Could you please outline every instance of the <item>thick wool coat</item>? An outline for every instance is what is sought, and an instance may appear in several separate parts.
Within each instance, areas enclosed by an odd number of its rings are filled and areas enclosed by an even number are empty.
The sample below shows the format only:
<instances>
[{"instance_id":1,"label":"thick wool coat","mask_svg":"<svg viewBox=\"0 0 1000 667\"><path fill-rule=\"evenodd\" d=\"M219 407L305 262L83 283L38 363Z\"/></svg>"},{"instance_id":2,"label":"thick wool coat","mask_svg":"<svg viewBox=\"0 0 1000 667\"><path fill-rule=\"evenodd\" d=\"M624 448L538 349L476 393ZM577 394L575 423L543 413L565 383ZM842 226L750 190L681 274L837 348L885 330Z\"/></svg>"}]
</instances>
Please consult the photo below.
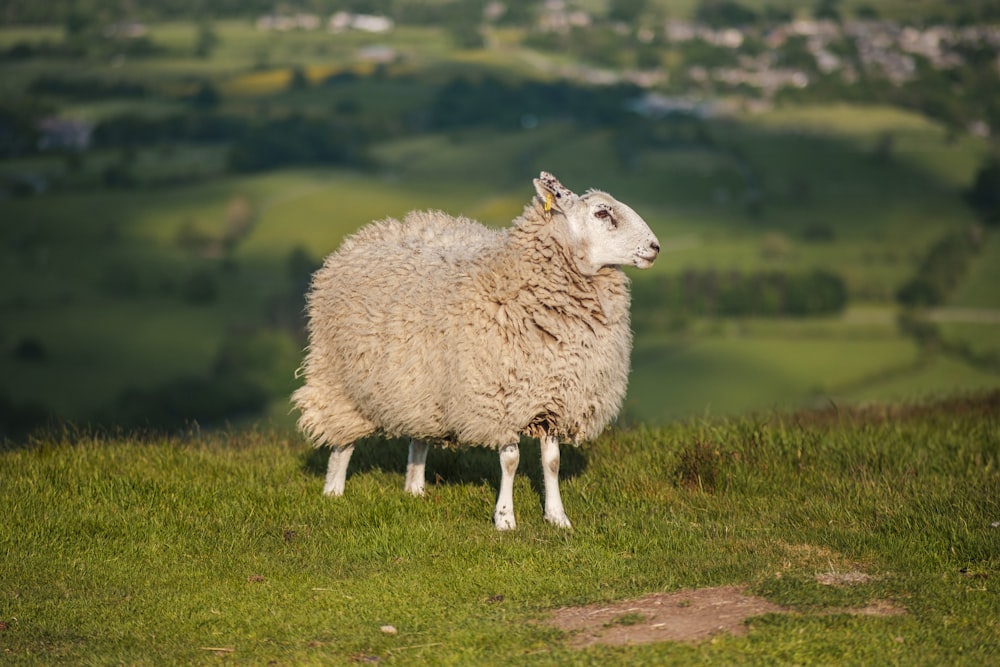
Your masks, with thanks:
<instances>
[{"instance_id":1,"label":"thick wool coat","mask_svg":"<svg viewBox=\"0 0 1000 667\"><path fill-rule=\"evenodd\" d=\"M316 445L342 446L371 433L412 437L448 445L479 445L495 447L518 442L520 435L552 436L575 444L596 437L619 412L626 390L631 344L628 279L618 267L605 267L592 276L581 272L576 258L586 250L575 246L565 217L534 199L509 229L491 230L474 221L437 212L413 212L400 221L389 219L371 224L345 240L316 273L308 296L309 346L302 370L306 382L292 397L301 413L299 424Z\"/></svg>"}]
</instances>

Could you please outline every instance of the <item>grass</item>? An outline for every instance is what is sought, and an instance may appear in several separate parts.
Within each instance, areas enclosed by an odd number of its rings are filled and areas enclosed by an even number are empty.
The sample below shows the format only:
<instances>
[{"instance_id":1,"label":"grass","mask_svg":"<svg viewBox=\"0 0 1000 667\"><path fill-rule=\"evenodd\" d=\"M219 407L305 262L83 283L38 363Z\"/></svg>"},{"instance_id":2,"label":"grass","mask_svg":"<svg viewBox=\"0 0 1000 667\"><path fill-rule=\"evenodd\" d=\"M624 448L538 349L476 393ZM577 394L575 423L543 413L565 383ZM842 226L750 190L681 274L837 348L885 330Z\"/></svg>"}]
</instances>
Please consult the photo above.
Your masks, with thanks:
<instances>
[{"instance_id":1,"label":"grass","mask_svg":"<svg viewBox=\"0 0 1000 667\"><path fill-rule=\"evenodd\" d=\"M787 335L742 335L718 332L696 334L687 340L646 338L639 341L633 353L633 364L636 370L631 379L627 403L629 415L641 420L661 423L691 414L732 415L747 411L828 401L843 387L865 385L884 374L911 370L917 362L917 350L911 342L898 337L851 338L844 336L799 338Z\"/></svg>"},{"instance_id":2,"label":"grass","mask_svg":"<svg viewBox=\"0 0 1000 667\"><path fill-rule=\"evenodd\" d=\"M431 451L427 497L413 500L402 492L405 446L388 442L358 450L345 498L329 499L320 495L322 460L298 439L262 431L198 434L169 439L58 433L0 454L7 518L0 526L0 639L7 664L213 664L224 658L244 664L341 664L377 660L386 664L791 664L989 664L1000 650L1000 529L1000 451L996 393L932 405L679 423L608 433L587 449L564 453L563 493L576 530L564 533L541 521L537 446L526 445L515 493L520 528L512 534L497 534L489 520L498 476L494 453ZM624 599L645 593L744 583L752 591L801 613L759 617L744 638L721 636L705 643L571 650L564 635L541 622L557 606ZM888 601L907 609L902 617L849 617L836 609ZM870 576L854 586L823 586L816 575L860 570Z\"/></svg>"}]
</instances>

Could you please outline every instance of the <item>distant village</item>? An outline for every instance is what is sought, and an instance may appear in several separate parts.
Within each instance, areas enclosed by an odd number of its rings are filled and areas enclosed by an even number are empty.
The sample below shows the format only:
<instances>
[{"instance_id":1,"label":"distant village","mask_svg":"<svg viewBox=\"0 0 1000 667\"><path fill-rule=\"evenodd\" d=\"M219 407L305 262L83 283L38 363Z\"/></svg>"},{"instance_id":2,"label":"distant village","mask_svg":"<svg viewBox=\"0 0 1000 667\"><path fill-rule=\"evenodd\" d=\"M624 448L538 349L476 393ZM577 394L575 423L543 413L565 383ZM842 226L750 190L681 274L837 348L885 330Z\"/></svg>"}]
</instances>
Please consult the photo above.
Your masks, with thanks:
<instances>
[{"instance_id":1,"label":"distant village","mask_svg":"<svg viewBox=\"0 0 1000 667\"><path fill-rule=\"evenodd\" d=\"M919 78L918 58L940 71L964 66L963 50L976 49L989 51L1000 80L1000 25L913 27L886 20L847 20L842 22L801 19L768 26L731 27L718 29L693 21L668 19L657 29L645 27L635 30L623 23L613 26L624 41L675 48L699 40L717 49L733 52L735 64L713 67L687 62L682 71L671 73L662 68L620 70L581 63L557 66L556 75L597 85L629 82L649 90L629 106L634 112L654 118L679 112L708 117L727 107L703 93L716 85L755 91L754 95L745 95L740 107L749 113L768 109L775 94L784 89L806 89L820 76L838 76L849 86L861 77L857 66L895 86L901 85ZM333 34L356 31L385 36L396 28L395 20L386 16L339 11L326 18L310 13L264 14L254 22L258 31L276 32L325 30ZM531 29L544 34L566 34L594 29L600 20L586 11L569 5L565 0L546 0ZM41 124L40 150L70 149L80 150L89 146L92 124L83 121L51 118ZM810 67L790 66L782 62L782 49L792 40L802 41L815 63ZM132 21L107 27L106 37L135 38L148 34L144 24ZM390 63L399 55L387 45L373 44L358 53L360 58ZM679 96L657 92L672 78L689 83L690 93ZM487 3L483 17L486 24L497 20L506 11L502 2ZM966 129L976 136L988 136L998 129L976 120ZM845 43L856 55L845 58Z\"/></svg>"},{"instance_id":2,"label":"distant village","mask_svg":"<svg viewBox=\"0 0 1000 667\"><path fill-rule=\"evenodd\" d=\"M682 77L696 86L714 84L745 87L759 91L758 103L746 105L750 111L767 107L776 92L786 88L806 89L818 76L840 76L848 85L859 79L858 67L897 86L919 77L918 58L923 58L938 71L963 67L962 47L990 49L1000 79L1000 25L913 27L886 20L847 20L842 22L802 19L765 27L755 26L714 29L702 23L668 18L658 30L643 28L635 30L621 23L614 28L624 38L647 44L680 45L697 40L737 54L736 65L712 67L687 62ZM265 31L316 30L324 27L332 33L354 30L378 34L391 32L395 26L391 17L337 12L325 21L315 14L301 13L286 15L270 14L259 17L256 28ZM583 65L564 66L558 74L600 85L628 81L646 88L655 88L667 82L671 74L660 68L620 71ZM532 28L542 33L568 34L572 31L584 32L599 23L595 16L562 0L546 0ZM790 66L781 62L780 51L792 39L803 40L816 65L812 68ZM668 112L685 103L659 94L644 109L657 112L656 100ZM484 21L488 23L504 15L504 4L494 1L485 6ZM969 129L977 134L989 134L989 128L979 124ZM851 45L857 57L844 57L843 44ZM765 49L745 49L749 42L765 45ZM699 104L698 110L711 107Z\"/></svg>"}]
</instances>

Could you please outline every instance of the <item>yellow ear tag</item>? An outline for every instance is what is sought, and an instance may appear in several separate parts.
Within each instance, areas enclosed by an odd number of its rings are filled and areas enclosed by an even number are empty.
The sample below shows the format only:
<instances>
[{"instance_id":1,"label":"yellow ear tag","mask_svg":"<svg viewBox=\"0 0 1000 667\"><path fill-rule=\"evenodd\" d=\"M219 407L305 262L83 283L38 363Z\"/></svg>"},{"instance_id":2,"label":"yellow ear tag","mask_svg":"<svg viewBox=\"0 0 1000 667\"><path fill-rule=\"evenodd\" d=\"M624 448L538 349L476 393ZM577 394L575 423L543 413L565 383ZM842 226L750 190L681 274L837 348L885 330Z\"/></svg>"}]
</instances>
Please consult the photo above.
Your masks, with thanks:
<instances>
[{"instance_id":1,"label":"yellow ear tag","mask_svg":"<svg viewBox=\"0 0 1000 667\"><path fill-rule=\"evenodd\" d=\"M545 212L550 212L552 208L552 204L553 198L551 193L546 193L546 200L544 206Z\"/></svg>"}]
</instances>

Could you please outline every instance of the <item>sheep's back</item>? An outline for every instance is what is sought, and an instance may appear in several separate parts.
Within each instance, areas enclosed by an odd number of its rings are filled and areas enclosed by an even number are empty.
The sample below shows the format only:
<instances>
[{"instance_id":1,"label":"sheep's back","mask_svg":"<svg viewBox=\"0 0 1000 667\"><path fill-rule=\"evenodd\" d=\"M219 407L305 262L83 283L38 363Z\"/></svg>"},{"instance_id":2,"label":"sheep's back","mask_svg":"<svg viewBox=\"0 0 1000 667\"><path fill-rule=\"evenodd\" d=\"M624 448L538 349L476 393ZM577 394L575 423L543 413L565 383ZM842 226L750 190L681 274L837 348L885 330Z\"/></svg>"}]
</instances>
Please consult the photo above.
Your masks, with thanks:
<instances>
[{"instance_id":1,"label":"sheep's back","mask_svg":"<svg viewBox=\"0 0 1000 667\"><path fill-rule=\"evenodd\" d=\"M387 434L429 438L447 438L454 435L444 416L452 351L446 341L454 334L453 303L469 300L460 296L470 289L470 268L502 243L506 232L490 230L468 219L451 217L439 212L414 212L401 221L391 219L371 224L345 240L340 249L329 256L315 276L310 298L310 355L324 355L330 372L335 373L357 411Z\"/></svg>"}]
</instances>

